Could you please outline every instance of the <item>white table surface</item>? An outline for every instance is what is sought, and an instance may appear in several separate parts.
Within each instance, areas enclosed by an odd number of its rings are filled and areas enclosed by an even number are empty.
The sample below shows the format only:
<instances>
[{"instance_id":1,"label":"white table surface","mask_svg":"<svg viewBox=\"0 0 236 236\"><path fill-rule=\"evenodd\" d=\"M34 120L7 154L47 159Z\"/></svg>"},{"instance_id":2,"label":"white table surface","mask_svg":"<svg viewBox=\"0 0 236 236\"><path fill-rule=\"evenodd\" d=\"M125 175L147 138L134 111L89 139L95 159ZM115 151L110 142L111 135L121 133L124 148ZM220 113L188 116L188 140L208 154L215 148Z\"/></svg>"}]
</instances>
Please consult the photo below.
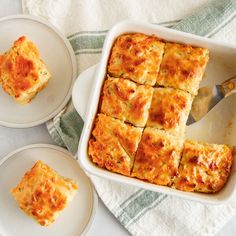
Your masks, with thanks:
<instances>
[{"instance_id":1,"label":"white table surface","mask_svg":"<svg viewBox=\"0 0 236 236\"><path fill-rule=\"evenodd\" d=\"M25 145L37 143L45 143L54 144L48 133L45 124L37 127L25 129L13 129L2 127L0 125L0 158L4 157L8 153L16 149ZM129 234L119 223L115 218L107 209L104 205L100 199L99 202L98 207L95 218L89 231L87 234L89 236L99 235L108 236L112 235L114 236L119 235L125 236ZM0 0L0 17L13 14L17 14L21 13L21 0ZM236 215L225 225L217 235L218 236L232 236L236 235Z\"/></svg>"}]
</instances>

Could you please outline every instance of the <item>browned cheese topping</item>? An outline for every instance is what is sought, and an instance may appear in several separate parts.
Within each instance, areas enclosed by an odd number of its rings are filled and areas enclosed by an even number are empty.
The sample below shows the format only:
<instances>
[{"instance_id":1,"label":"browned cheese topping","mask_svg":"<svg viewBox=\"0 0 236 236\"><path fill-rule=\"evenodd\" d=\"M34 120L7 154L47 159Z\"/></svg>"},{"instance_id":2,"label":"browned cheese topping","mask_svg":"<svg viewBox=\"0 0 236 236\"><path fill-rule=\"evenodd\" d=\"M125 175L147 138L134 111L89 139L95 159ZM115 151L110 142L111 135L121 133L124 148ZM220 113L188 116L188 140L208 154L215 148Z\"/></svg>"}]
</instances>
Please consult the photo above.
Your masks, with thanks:
<instances>
[{"instance_id":1,"label":"browned cheese topping","mask_svg":"<svg viewBox=\"0 0 236 236\"><path fill-rule=\"evenodd\" d=\"M157 77L164 50L164 43L155 36L149 36L139 33L135 33L133 34L125 34L118 37L112 49L110 58L108 64L108 72L111 76L115 77L119 77L130 79L140 84L155 85Z\"/></svg>"},{"instance_id":2,"label":"browned cheese topping","mask_svg":"<svg viewBox=\"0 0 236 236\"><path fill-rule=\"evenodd\" d=\"M133 164L133 160L140 140L141 139L142 129L134 127L130 125L124 123L118 120L102 114L98 114L95 122L95 126L93 130L91 139L89 141L89 150L88 148L89 155L94 163L103 168L119 173L126 175L130 175L131 168Z\"/></svg>"},{"instance_id":3,"label":"browned cheese topping","mask_svg":"<svg viewBox=\"0 0 236 236\"><path fill-rule=\"evenodd\" d=\"M105 114L119 119L123 121L126 121L136 126L144 127L147 121L148 115L148 110L150 107L153 92L153 88L149 86L145 85L139 85L131 81L126 79L116 78L108 78L105 82L102 95L102 103L101 112Z\"/></svg>"},{"instance_id":4,"label":"browned cheese topping","mask_svg":"<svg viewBox=\"0 0 236 236\"><path fill-rule=\"evenodd\" d=\"M225 184L228 178L233 161L232 150L228 146L224 145L211 144L200 142L192 141L190 140L185 142L182 159L180 164L178 177L175 179L174 186L176 188L185 191L192 191L210 193L216 192L220 190Z\"/></svg>"},{"instance_id":5,"label":"browned cheese topping","mask_svg":"<svg viewBox=\"0 0 236 236\"><path fill-rule=\"evenodd\" d=\"M26 173L18 185L10 191L12 194L19 206L25 213L35 219L41 226L46 226L54 222L60 211L64 209L68 203L68 202L72 200L75 194L78 187L73 181L67 178L63 177L59 175L52 169L41 161L37 161L30 171L26 172Z\"/></svg>"}]
</instances>

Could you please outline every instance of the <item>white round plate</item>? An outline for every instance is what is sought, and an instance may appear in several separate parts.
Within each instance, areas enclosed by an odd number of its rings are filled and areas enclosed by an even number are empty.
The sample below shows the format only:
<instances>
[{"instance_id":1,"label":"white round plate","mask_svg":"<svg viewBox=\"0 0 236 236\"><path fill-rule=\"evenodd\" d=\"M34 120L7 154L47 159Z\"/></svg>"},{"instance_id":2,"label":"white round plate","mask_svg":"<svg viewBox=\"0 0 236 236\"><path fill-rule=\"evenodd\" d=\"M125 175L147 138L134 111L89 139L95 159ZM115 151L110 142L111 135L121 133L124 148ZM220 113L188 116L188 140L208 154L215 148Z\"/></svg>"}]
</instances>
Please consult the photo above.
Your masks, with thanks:
<instances>
[{"instance_id":1,"label":"white round plate","mask_svg":"<svg viewBox=\"0 0 236 236\"><path fill-rule=\"evenodd\" d=\"M0 235L3 236L50 236L54 235L59 236L73 236L84 235L92 221L97 207L97 196L93 189L91 182L79 166L76 160L72 157L70 153L59 147L51 145L41 144L37 144L21 148L11 153L1 160L0 165ZM39 159L46 163L61 175L75 180L78 184L78 191L74 198L62 212L53 224L47 227L40 226L38 223L28 216L20 209L10 193L10 189L16 186L26 171L30 169L34 164Z\"/></svg>"},{"instance_id":2,"label":"white round plate","mask_svg":"<svg viewBox=\"0 0 236 236\"><path fill-rule=\"evenodd\" d=\"M86 70L81 73L76 80L73 87L72 92L72 98L74 106L84 121L86 117L86 110L88 106L89 96L90 98L91 89L93 85L93 81L96 77L95 75L98 64L95 65L90 67Z\"/></svg>"},{"instance_id":3,"label":"white round plate","mask_svg":"<svg viewBox=\"0 0 236 236\"><path fill-rule=\"evenodd\" d=\"M12 98L4 92L0 85L0 125L9 127L20 128L32 127L43 123L54 117L66 104L70 99L73 81L77 74L76 59L72 48L68 40L53 26L49 22L38 17L22 15L13 15L13 16L2 18L0 20L0 55L10 48L15 40L24 35L34 42L38 48L42 59L48 67L52 75L52 78L49 82L48 86L44 89L27 105L21 105L14 102Z\"/></svg>"}]
</instances>

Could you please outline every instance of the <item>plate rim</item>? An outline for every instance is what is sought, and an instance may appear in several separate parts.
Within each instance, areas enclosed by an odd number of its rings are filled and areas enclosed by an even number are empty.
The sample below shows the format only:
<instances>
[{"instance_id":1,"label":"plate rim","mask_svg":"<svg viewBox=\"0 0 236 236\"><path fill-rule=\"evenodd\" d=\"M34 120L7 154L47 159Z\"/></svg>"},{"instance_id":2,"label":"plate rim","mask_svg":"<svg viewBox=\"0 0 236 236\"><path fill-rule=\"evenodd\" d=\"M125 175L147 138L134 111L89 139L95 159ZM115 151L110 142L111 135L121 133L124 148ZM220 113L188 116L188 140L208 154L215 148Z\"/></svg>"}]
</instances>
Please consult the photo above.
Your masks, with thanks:
<instances>
[{"instance_id":1,"label":"plate rim","mask_svg":"<svg viewBox=\"0 0 236 236\"><path fill-rule=\"evenodd\" d=\"M45 123L57 115L67 104L71 98L73 85L76 78L78 74L78 70L76 61L76 57L74 53L73 49L68 39L61 33L59 29L58 29L51 23L45 19L41 17L37 16L22 14L14 14L9 16L1 17L0 19L0 23L9 20L24 19L34 21L38 23L40 23L48 27L49 28L56 34L61 38L67 49L70 57L72 68L71 66L72 72L71 84L67 93L62 102L58 107L53 109L53 110L49 115L44 117L44 118L34 121L26 123L14 123L0 120L0 126L11 128L29 128L37 126Z\"/></svg>"},{"instance_id":2,"label":"plate rim","mask_svg":"<svg viewBox=\"0 0 236 236\"><path fill-rule=\"evenodd\" d=\"M93 184L89 177L86 173L83 168L81 168L78 162L71 153L67 150L61 147L51 144L46 144L41 143L37 144L32 144L24 146L23 146L12 151L7 154L2 158L0 160L0 167L9 159L19 152L29 149L36 148L46 148L51 149L62 152L63 153L67 155L68 157L73 159L77 164L82 171L86 176L87 177L91 187L92 193L92 208L89 219L82 231L80 235L86 235L86 234L91 227L91 226L93 222L97 211L98 205L98 197L93 185Z\"/></svg>"},{"instance_id":3,"label":"plate rim","mask_svg":"<svg viewBox=\"0 0 236 236\"><path fill-rule=\"evenodd\" d=\"M84 121L86 118L87 109L86 107L83 111L79 109L79 101L78 97L79 97L77 88L79 87L81 81L83 81L83 79L80 79L86 76L89 72L90 73L94 75L99 65L99 63L97 63L89 67L80 73L78 77L75 79L72 91L72 102L74 107L79 114L82 118ZM88 99L90 95L91 94L88 94Z\"/></svg>"}]
</instances>

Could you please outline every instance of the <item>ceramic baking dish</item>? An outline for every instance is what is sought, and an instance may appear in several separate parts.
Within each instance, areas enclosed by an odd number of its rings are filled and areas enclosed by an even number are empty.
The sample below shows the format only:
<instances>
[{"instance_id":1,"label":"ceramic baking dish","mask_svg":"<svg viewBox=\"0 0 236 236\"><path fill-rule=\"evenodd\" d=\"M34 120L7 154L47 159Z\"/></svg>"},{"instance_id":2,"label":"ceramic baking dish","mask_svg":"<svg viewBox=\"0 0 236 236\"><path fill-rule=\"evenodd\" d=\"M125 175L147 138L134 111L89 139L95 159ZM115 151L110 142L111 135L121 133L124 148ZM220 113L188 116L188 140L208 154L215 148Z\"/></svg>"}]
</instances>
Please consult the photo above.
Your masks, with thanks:
<instances>
[{"instance_id":1,"label":"ceramic baking dish","mask_svg":"<svg viewBox=\"0 0 236 236\"><path fill-rule=\"evenodd\" d=\"M220 192L215 194L193 193L176 190L168 187L156 185L133 178L120 175L100 168L93 164L88 155L87 151L88 143L91 133L91 131L96 114L101 90L106 73L107 63L112 46L116 38L120 35L125 33L136 32L147 34L153 34L168 41L183 43L201 47L207 47L210 51L210 58L203 81L200 86L210 85L218 83L236 74L236 46L223 43L213 40L186 33L181 32L155 25L130 21L124 21L114 26L108 33L104 43L101 59L96 71L90 90L90 95L85 116L84 126L78 149L78 159L81 166L84 170L91 174L126 184L133 185L145 189L181 197L186 199L195 200L204 203L218 204L223 203L231 197L235 191L236 182L235 167L234 163L230 177L225 187ZM192 139L216 143L225 143L232 145L236 145L236 93L230 97L224 100L217 106L203 119L199 122L187 127L186 138L194 138ZM83 94L84 88L75 84L73 95L73 100L77 111L80 111L80 98Z\"/></svg>"}]
</instances>

